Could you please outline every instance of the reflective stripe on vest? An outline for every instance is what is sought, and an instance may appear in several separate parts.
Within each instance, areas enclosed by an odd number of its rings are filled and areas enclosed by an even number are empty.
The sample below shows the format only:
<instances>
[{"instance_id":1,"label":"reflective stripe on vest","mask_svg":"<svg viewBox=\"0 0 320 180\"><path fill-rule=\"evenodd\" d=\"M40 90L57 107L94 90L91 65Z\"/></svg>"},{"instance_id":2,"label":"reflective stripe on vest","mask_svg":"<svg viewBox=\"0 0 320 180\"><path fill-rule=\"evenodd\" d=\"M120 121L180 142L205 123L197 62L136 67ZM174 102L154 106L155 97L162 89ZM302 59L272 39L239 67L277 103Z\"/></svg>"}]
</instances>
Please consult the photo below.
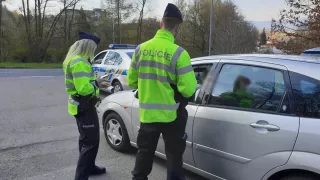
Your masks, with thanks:
<instances>
[{"instance_id":1,"label":"reflective stripe on vest","mask_svg":"<svg viewBox=\"0 0 320 180\"><path fill-rule=\"evenodd\" d=\"M67 101L71 104L75 105L79 105L80 103L72 99L70 99Z\"/></svg>"},{"instance_id":2,"label":"reflective stripe on vest","mask_svg":"<svg viewBox=\"0 0 320 180\"><path fill-rule=\"evenodd\" d=\"M93 73L79 72L78 73L74 73L72 76L74 77L72 78L85 77L91 78L94 74Z\"/></svg>"},{"instance_id":3,"label":"reflective stripe on vest","mask_svg":"<svg viewBox=\"0 0 320 180\"><path fill-rule=\"evenodd\" d=\"M70 74L65 74L65 78L69 80L73 80L73 76Z\"/></svg>"},{"instance_id":4,"label":"reflective stripe on vest","mask_svg":"<svg viewBox=\"0 0 320 180\"><path fill-rule=\"evenodd\" d=\"M135 63L133 62L131 63L131 67L134 69L138 69L139 67L140 53L141 43L140 46L139 44L135 50L135 58L136 62Z\"/></svg>"},{"instance_id":5,"label":"reflective stripe on vest","mask_svg":"<svg viewBox=\"0 0 320 180\"><path fill-rule=\"evenodd\" d=\"M69 66L73 66L75 64L79 62L83 62L91 66L91 64L87 61L86 61L81 58L79 58L75 60L70 63Z\"/></svg>"},{"instance_id":6,"label":"reflective stripe on vest","mask_svg":"<svg viewBox=\"0 0 320 180\"><path fill-rule=\"evenodd\" d=\"M159 104L150 104L140 103L140 108L145 109L155 109L170 110L177 110L179 107L180 103L177 103L173 105Z\"/></svg>"},{"instance_id":7,"label":"reflective stripe on vest","mask_svg":"<svg viewBox=\"0 0 320 180\"><path fill-rule=\"evenodd\" d=\"M168 77L166 76L162 76L157 74L151 73L139 73L139 78L142 79L157 80L161 82L167 83L176 84L176 82L172 80Z\"/></svg>"},{"instance_id":8,"label":"reflective stripe on vest","mask_svg":"<svg viewBox=\"0 0 320 180\"><path fill-rule=\"evenodd\" d=\"M191 66L187 66L183 68L177 69L176 70L176 75L182 75L187 73L193 71L193 67L190 65Z\"/></svg>"},{"instance_id":9,"label":"reflective stripe on vest","mask_svg":"<svg viewBox=\"0 0 320 180\"><path fill-rule=\"evenodd\" d=\"M173 72L177 72L176 71L176 65L178 60L180 56L184 50L182 47L179 47L175 52L170 63L170 66ZM177 73L173 73L175 74Z\"/></svg>"},{"instance_id":10,"label":"reflective stripe on vest","mask_svg":"<svg viewBox=\"0 0 320 180\"><path fill-rule=\"evenodd\" d=\"M66 84L66 88L71 89L75 89L75 88L74 84L66 83L65 86Z\"/></svg>"}]
</instances>

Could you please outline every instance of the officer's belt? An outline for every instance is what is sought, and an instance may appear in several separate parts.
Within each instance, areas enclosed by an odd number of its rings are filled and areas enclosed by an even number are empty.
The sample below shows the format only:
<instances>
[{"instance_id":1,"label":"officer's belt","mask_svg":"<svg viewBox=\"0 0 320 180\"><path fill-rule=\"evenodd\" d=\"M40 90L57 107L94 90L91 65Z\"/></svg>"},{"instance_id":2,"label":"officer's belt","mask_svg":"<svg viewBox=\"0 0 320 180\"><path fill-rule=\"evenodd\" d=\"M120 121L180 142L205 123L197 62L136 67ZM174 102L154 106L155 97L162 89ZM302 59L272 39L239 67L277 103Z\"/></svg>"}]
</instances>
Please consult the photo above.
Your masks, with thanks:
<instances>
[{"instance_id":1,"label":"officer's belt","mask_svg":"<svg viewBox=\"0 0 320 180\"><path fill-rule=\"evenodd\" d=\"M71 97L73 100L78 102L79 104L78 108L79 112L87 111L95 107L95 106L98 102L98 98L94 96L90 95L86 96L76 95L71 95Z\"/></svg>"}]
</instances>

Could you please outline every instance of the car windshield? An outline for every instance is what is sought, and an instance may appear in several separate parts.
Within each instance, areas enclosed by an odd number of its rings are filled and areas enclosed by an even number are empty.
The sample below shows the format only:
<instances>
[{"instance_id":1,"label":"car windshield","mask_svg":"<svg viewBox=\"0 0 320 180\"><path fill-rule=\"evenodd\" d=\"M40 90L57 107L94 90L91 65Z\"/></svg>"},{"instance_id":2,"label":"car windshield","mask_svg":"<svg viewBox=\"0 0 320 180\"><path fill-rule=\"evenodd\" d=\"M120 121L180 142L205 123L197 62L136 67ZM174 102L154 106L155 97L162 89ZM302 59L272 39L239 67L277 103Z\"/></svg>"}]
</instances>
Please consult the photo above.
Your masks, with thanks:
<instances>
[{"instance_id":1,"label":"car windshield","mask_svg":"<svg viewBox=\"0 0 320 180\"><path fill-rule=\"evenodd\" d=\"M126 52L126 53L132 60L133 53L134 52Z\"/></svg>"}]
</instances>

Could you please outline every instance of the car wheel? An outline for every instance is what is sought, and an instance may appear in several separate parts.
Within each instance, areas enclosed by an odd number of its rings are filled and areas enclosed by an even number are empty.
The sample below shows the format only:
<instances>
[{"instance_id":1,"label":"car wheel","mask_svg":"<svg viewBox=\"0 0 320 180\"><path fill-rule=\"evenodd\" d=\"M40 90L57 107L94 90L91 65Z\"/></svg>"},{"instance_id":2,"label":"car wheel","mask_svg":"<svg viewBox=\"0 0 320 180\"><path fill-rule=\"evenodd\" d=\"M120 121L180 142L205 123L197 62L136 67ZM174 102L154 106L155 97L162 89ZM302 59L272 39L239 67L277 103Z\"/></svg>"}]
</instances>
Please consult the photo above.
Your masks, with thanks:
<instances>
[{"instance_id":1,"label":"car wheel","mask_svg":"<svg viewBox=\"0 0 320 180\"><path fill-rule=\"evenodd\" d=\"M293 175L289 175L282 178L279 180L316 180L319 178L317 178L312 175L306 174L291 174Z\"/></svg>"},{"instance_id":2,"label":"car wheel","mask_svg":"<svg viewBox=\"0 0 320 180\"><path fill-rule=\"evenodd\" d=\"M115 150L121 152L126 152L130 150L131 148L130 142L127 131L122 119L119 115L115 113L110 113L106 118L104 122L104 131L105 137L109 145Z\"/></svg>"},{"instance_id":3,"label":"car wheel","mask_svg":"<svg viewBox=\"0 0 320 180\"><path fill-rule=\"evenodd\" d=\"M114 93L118 92L123 91L123 88L120 82L119 81L115 81L113 85L114 89Z\"/></svg>"}]
</instances>

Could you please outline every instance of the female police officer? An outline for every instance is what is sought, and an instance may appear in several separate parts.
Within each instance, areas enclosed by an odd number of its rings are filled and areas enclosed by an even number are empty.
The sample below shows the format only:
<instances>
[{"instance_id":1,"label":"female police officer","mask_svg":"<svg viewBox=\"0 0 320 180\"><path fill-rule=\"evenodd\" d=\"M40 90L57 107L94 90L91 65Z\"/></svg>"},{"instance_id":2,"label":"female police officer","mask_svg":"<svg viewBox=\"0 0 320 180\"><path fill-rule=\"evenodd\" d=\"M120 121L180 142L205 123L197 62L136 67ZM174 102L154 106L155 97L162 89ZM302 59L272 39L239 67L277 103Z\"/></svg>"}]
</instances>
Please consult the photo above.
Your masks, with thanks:
<instances>
[{"instance_id":1,"label":"female police officer","mask_svg":"<svg viewBox=\"0 0 320 180\"><path fill-rule=\"evenodd\" d=\"M95 161L99 146L99 125L98 118L95 106L98 101L99 91L96 85L95 77L92 70L90 62L93 59L94 53L101 39L89 33L81 32L79 34L79 40L74 43L70 48L66 57L63 63L63 69L65 76L65 80L66 90L69 95L68 109L69 115L75 116L80 134L79 141L79 152L80 154L76 171L75 180L88 180L89 175L96 174L102 174L106 172L106 168L101 168L95 165Z\"/></svg>"}]
</instances>

